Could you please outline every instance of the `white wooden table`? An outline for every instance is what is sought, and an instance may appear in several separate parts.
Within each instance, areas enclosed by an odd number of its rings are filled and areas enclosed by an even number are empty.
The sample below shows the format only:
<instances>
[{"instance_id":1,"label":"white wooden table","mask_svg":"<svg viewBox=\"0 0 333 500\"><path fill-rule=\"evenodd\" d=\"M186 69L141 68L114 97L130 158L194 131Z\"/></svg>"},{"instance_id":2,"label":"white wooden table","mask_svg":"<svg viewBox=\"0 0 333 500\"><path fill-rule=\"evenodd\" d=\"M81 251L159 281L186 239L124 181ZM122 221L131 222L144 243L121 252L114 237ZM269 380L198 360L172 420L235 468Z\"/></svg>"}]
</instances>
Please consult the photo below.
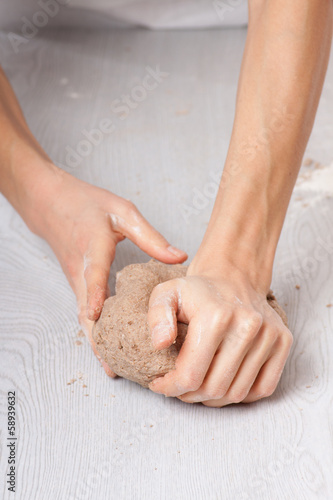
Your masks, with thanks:
<instances>
[{"instance_id":1,"label":"white wooden table","mask_svg":"<svg viewBox=\"0 0 333 500\"><path fill-rule=\"evenodd\" d=\"M333 159L333 67L331 63L312 136L306 154L324 167L305 166L291 203L277 254L273 288L288 314L295 342L278 390L273 397L254 404L215 409L164 398L123 379L108 380L85 339L80 337L74 297L50 248L30 231L2 196L0 204L0 498L25 500L144 499L273 499L333 499L333 307L326 307L333 302L333 167L328 167ZM172 243L187 250L192 259L205 230L213 204L210 182L222 169L232 125L237 78L246 30L169 32L127 31L42 31L15 55L5 35L1 35L0 60L13 85L32 130L53 160L76 176L130 198L144 214ZM8 493L4 479L7 471L7 391L17 392L17 494ZM82 149L83 131L99 127L104 119L112 120L115 128L74 165L66 159L66 148ZM113 284L115 272L129 263L147 261L148 257L127 241L119 245L109 281ZM141 85L149 71L157 66L167 74L145 97ZM130 94L136 105L123 120L110 103L124 94ZM197 190L205 194L200 203L195 197ZM196 210L187 218L187 207Z\"/></svg>"}]
</instances>

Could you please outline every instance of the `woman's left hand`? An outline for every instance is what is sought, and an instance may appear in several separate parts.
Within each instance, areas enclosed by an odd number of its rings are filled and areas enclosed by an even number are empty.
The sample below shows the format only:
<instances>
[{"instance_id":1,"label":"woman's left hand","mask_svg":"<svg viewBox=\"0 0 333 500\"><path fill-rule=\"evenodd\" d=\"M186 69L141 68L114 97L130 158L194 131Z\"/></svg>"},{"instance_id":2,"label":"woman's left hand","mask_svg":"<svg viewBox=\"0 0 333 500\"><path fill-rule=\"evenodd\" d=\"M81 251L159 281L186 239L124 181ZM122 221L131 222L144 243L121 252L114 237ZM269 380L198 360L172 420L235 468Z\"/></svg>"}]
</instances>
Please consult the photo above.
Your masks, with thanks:
<instances>
[{"instance_id":1,"label":"woman's left hand","mask_svg":"<svg viewBox=\"0 0 333 500\"><path fill-rule=\"evenodd\" d=\"M221 407L232 403L251 402L269 396L275 391L290 350L292 342L292 335L279 316L269 305L264 294L257 292L251 285L249 279L227 265L222 276L202 274L191 274L191 265L187 276L182 279L176 279L157 285L151 295L148 316L153 342L157 349L162 349L172 344L177 336L177 321L189 324L188 332L183 345L176 360L176 369L154 380L149 386L152 391L179 398L188 403L202 402L206 406Z\"/></svg>"}]
</instances>

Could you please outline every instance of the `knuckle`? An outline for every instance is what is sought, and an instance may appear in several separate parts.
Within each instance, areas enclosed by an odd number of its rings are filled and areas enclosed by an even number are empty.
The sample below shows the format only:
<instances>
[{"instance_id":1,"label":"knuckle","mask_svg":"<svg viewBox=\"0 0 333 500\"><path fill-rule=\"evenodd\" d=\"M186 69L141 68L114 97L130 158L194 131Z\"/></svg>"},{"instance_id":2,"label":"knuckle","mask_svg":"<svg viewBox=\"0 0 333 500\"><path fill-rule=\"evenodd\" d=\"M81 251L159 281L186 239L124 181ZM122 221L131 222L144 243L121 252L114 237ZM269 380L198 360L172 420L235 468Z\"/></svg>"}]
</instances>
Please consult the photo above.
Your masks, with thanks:
<instances>
[{"instance_id":1,"label":"knuckle","mask_svg":"<svg viewBox=\"0 0 333 500\"><path fill-rule=\"evenodd\" d=\"M248 315L244 323L242 324L241 329L241 336L246 340L252 340L257 334L262 324L263 320L263 316L258 312L252 312L252 313Z\"/></svg>"},{"instance_id":2,"label":"knuckle","mask_svg":"<svg viewBox=\"0 0 333 500\"><path fill-rule=\"evenodd\" d=\"M155 307L159 305L163 302L165 287L165 283L158 283L153 289L150 295L149 300L149 306L150 308Z\"/></svg>"},{"instance_id":3,"label":"knuckle","mask_svg":"<svg viewBox=\"0 0 333 500\"><path fill-rule=\"evenodd\" d=\"M286 329L284 333L283 338L284 344L286 349L289 351L293 343L293 336L289 329Z\"/></svg>"},{"instance_id":4,"label":"knuckle","mask_svg":"<svg viewBox=\"0 0 333 500\"><path fill-rule=\"evenodd\" d=\"M164 291L165 287L165 283L163 281L162 283L158 283L154 288L151 295L156 295L160 294Z\"/></svg>"},{"instance_id":5,"label":"knuckle","mask_svg":"<svg viewBox=\"0 0 333 500\"><path fill-rule=\"evenodd\" d=\"M213 387L209 389L206 390L204 396L210 399L222 399L225 395L226 391L223 387L219 386L215 387Z\"/></svg>"},{"instance_id":6,"label":"knuckle","mask_svg":"<svg viewBox=\"0 0 333 500\"><path fill-rule=\"evenodd\" d=\"M229 401L233 403L239 403L245 399L249 392L247 388L232 388L228 391L227 396Z\"/></svg>"},{"instance_id":7,"label":"knuckle","mask_svg":"<svg viewBox=\"0 0 333 500\"><path fill-rule=\"evenodd\" d=\"M195 391L200 388L201 382L201 376L197 373L193 371L188 371L179 379L179 383L183 389L184 388L187 392Z\"/></svg>"},{"instance_id":8,"label":"knuckle","mask_svg":"<svg viewBox=\"0 0 333 500\"><path fill-rule=\"evenodd\" d=\"M269 397L273 394L276 389L279 380L279 376L275 379L267 382L261 385L260 384L256 387L255 394L256 399L260 399L264 398Z\"/></svg>"},{"instance_id":9,"label":"knuckle","mask_svg":"<svg viewBox=\"0 0 333 500\"><path fill-rule=\"evenodd\" d=\"M224 405L222 403L214 401L215 400L212 400L208 401L202 401L202 404L205 406L212 408L220 408Z\"/></svg>"},{"instance_id":10,"label":"knuckle","mask_svg":"<svg viewBox=\"0 0 333 500\"><path fill-rule=\"evenodd\" d=\"M257 332L260 328L263 322L263 315L256 311L251 313L248 319L248 328L251 332L253 331Z\"/></svg>"},{"instance_id":11,"label":"knuckle","mask_svg":"<svg viewBox=\"0 0 333 500\"><path fill-rule=\"evenodd\" d=\"M227 325L229 321L230 317L229 313L221 308L221 307L216 308L216 307L206 310L207 320L210 324L210 328L214 331L220 331L224 329Z\"/></svg>"},{"instance_id":12,"label":"knuckle","mask_svg":"<svg viewBox=\"0 0 333 500\"><path fill-rule=\"evenodd\" d=\"M262 391L260 391L260 398L264 398L269 397L273 394L276 388L277 384L275 383L271 383L264 386Z\"/></svg>"},{"instance_id":13,"label":"knuckle","mask_svg":"<svg viewBox=\"0 0 333 500\"><path fill-rule=\"evenodd\" d=\"M124 210L126 214L127 215L132 216L130 215L137 214L138 212L138 210L136 206L132 201L128 200L124 200Z\"/></svg>"}]
</instances>

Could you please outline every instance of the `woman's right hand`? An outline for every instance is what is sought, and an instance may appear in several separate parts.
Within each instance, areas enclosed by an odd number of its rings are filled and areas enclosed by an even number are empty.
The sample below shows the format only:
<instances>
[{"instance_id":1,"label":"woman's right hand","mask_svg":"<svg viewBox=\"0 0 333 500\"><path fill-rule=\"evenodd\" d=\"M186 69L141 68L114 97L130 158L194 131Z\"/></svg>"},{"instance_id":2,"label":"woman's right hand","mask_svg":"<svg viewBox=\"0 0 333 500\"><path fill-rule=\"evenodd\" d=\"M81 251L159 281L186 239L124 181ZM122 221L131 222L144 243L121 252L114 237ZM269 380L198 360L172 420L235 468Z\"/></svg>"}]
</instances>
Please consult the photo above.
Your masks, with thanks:
<instances>
[{"instance_id":1,"label":"woman's right hand","mask_svg":"<svg viewBox=\"0 0 333 500\"><path fill-rule=\"evenodd\" d=\"M163 236L148 223L132 202L122 198L104 189L99 188L80 180L52 165L51 168L46 169L34 185L33 191L28 194L30 201L25 219L31 230L46 240L54 251L77 298L79 320L95 352L109 375L114 375L98 355L91 334L93 323L99 318L104 302L108 295L108 279L111 264L115 256L116 244L127 237L150 256L168 264L180 263L186 260L188 254L171 246Z\"/></svg>"}]
</instances>

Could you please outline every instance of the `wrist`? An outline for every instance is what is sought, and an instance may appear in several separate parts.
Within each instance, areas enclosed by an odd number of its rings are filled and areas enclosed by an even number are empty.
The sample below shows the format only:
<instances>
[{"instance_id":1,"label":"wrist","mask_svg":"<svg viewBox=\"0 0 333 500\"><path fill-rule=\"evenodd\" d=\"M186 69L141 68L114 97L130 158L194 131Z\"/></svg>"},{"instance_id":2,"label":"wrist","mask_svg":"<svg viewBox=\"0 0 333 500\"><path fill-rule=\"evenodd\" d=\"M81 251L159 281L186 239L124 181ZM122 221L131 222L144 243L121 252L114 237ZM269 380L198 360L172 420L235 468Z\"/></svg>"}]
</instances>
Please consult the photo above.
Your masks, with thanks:
<instances>
[{"instance_id":1,"label":"wrist","mask_svg":"<svg viewBox=\"0 0 333 500\"><path fill-rule=\"evenodd\" d=\"M255 291L266 295L270 287L272 276L272 265L265 264L264 266L257 261L248 259L245 255L241 256L232 255L232 252L225 252L220 249L217 251L209 246L201 245L197 253L191 263L188 270L188 275L206 276L212 279L221 279L230 280L234 282L250 284Z\"/></svg>"},{"instance_id":2,"label":"wrist","mask_svg":"<svg viewBox=\"0 0 333 500\"><path fill-rule=\"evenodd\" d=\"M42 238L47 239L47 235L50 227L50 216L54 208L54 205L61 191L61 187L63 184L63 177L67 174L63 170L56 166L51 162L43 162L40 164L35 164L34 167L35 176L31 183L29 180L24 186L22 199L25 209L25 213L23 217L30 230Z\"/></svg>"},{"instance_id":3,"label":"wrist","mask_svg":"<svg viewBox=\"0 0 333 500\"><path fill-rule=\"evenodd\" d=\"M256 182L249 182L246 187L240 179L235 186L224 186L222 182L210 221L205 235L198 251L189 269L190 274L208 274L212 277L217 276L223 277L236 275L244 277L256 290L266 293L271 285L272 271L276 248L283 223L285 213L280 206L275 211L275 206L269 198L265 189L255 190Z\"/></svg>"},{"instance_id":4,"label":"wrist","mask_svg":"<svg viewBox=\"0 0 333 500\"><path fill-rule=\"evenodd\" d=\"M26 223L30 230L39 236L44 237L44 226L46 226L46 215L57 190L57 186L60 186L61 179L65 173L53 164L50 159L31 148L26 148L20 144L20 148L17 149L8 162L4 177L5 177L1 190L8 200Z\"/></svg>"}]
</instances>

